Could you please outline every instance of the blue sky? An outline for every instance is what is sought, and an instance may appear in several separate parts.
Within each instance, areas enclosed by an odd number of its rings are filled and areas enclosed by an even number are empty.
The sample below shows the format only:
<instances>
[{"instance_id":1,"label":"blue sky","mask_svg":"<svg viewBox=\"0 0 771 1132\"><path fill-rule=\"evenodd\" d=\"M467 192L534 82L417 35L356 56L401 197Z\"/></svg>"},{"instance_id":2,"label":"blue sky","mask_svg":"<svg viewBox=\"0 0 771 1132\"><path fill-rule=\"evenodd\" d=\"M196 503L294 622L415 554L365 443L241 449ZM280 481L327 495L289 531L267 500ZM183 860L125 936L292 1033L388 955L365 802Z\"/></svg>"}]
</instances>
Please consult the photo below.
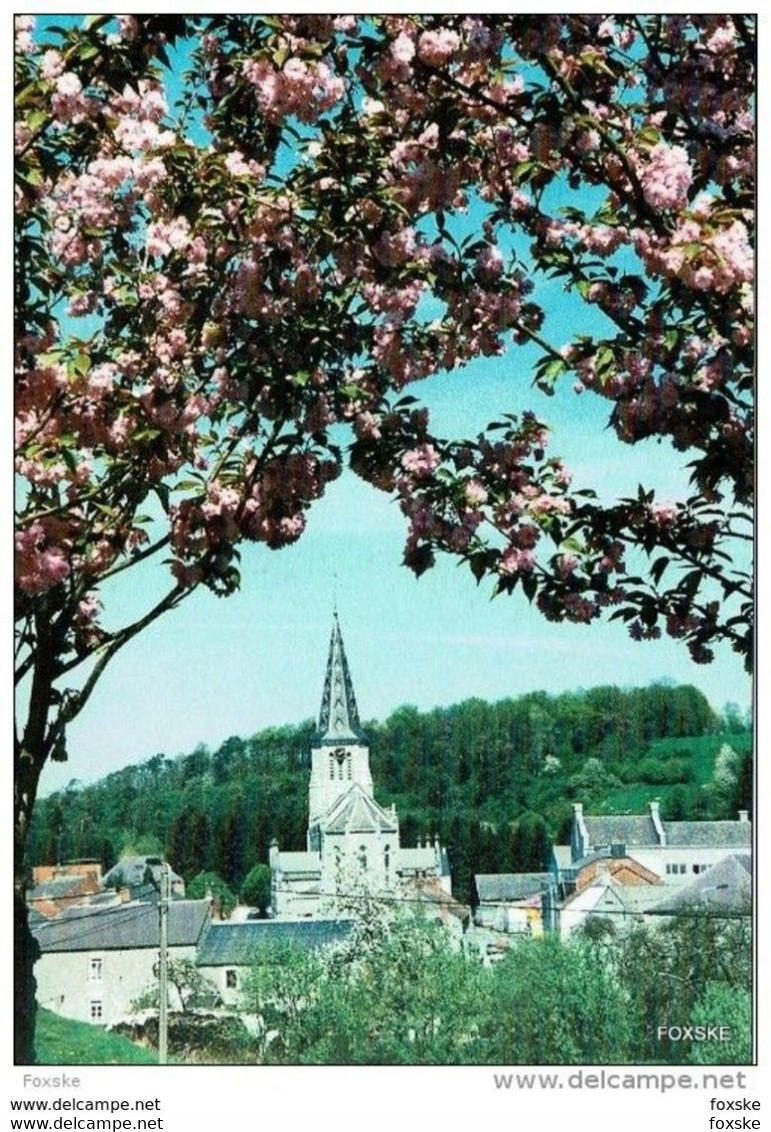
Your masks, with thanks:
<instances>
[{"instance_id":1,"label":"blue sky","mask_svg":"<svg viewBox=\"0 0 771 1132\"><path fill-rule=\"evenodd\" d=\"M696 666L676 641L633 643L621 625L557 625L546 622L518 595L491 600L488 585L476 586L469 573L447 559L417 580L400 563L406 525L395 503L347 473L310 512L307 531L297 544L275 552L254 544L244 547L241 592L226 600L200 591L129 644L107 670L82 716L68 728L69 763L48 765L43 778L44 793L64 785L74 777L87 782L130 762L190 751L199 741L214 747L232 734L249 735L266 726L300 722L318 710L335 592L361 713L366 718L382 718L403 702L427 708L477 696L493 700L542 688L551 692L606 683L641 685L660 678L696 684L718 709L728 700L748 706L752 689L738 656L725 649L710 666ZM434 409L438 426L472 431L501 411L530 403L555 423L552 450L568 457L578 476L605 492L633 492L639 480L671 499L680 494L685 481L678 457L665 445L622 446L603 426L608 406L588 393L578 398L568 390L550 399L530 389L528 373L509 357L476 363L461 373L438 377L417 389ZM105 598L107 612L127 618L144 610L153 593L168 583L164 569L147 566L123 574Z\"/></svg>"},{"instance_id":2,"label":"blue sky","mask_svg":"<svg viewBox=\"0 0 771 1132\"><path fill-rule=\"evenodd\" d=\"M74 778L85 782L160 752L172 757L203 742L214 748L231 734L249 735L266 726L298 722L317 713L335 593L362 716L381 719L403 702L427 708L476 696L493 700L542 688L551 692L606 683L637 686L661 678L696 684L719 709L728 700L748 707L752 690L739 658L726 648L710 666L694 666L683 646L671 641L634 643L621 625L550 625L519 594L490 601L490 586L476 586L470 574L447 559L418 580L400 564L406 526L395 503L347 473L310 512L307 531L297 545L274 552L260 546L243 547L241 592L226 600L201 591L130 643L108 668L82 715L68 729L69 762L45 768L42 792L61 787ZM531 387L535 348L511 348L503 358L482 359L455 373L438 375L408 390L430 405L434 430L440 435L473 435L501 413L531 408L552 428L551 454L563 456L578 486L591 486L607 499L635 493L640 482L666 500L687 494L686 455L674 453L667 444L621 445L606 425L610 405L589 392L576 397L568 383L551 399ZM164 593L169 579L164 567L147 565L122 574L105 593L106 621L125 622L145 611L154 594ZM562 290L561 282L539 282L535 297L547 300L546 336L558 346L577 333L602 332L602 316Z\"/></svg>"}]
</instances>

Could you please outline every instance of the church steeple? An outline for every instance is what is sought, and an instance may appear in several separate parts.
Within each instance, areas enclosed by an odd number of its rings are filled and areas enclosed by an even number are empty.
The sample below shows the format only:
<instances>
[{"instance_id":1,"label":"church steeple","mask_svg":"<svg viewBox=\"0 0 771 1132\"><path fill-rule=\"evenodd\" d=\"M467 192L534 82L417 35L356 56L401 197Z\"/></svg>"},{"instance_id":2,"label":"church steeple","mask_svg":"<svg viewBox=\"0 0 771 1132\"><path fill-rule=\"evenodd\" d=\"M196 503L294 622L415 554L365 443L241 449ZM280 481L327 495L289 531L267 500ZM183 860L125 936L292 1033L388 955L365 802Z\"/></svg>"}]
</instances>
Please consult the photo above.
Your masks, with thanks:
<instances>
[{"instance_id":1,"label":"church steeple","mask_svg":"<svg viewBox=\"0 0 771 1132\"><path fill-rule=\"evenodd\" d=\"M324 746L366 742L366 737L360 723L356 701L337 614L335 609L331 635L325 680L317 728L314 738L314 746Z\"/></svg>"}]
</instances>

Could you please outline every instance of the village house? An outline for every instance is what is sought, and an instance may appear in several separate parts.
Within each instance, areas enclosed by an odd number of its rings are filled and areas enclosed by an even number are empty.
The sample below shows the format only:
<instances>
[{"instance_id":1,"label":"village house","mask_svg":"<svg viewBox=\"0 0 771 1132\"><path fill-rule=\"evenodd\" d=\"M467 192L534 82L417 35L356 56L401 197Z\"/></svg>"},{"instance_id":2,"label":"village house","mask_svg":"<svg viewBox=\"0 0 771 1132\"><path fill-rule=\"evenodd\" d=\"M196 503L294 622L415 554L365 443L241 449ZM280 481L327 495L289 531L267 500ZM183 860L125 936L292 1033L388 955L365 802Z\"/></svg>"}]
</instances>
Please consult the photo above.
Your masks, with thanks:
<instances>
[{"instance_id":1,"label":"village house","mask_svg":"<svg viewBox=\"0 0 771 1132\"><path fill-rule=\"evenodd\" d=\"M35 967L38 1005L69 1018L104 1025L111 1025L128 1014L132 1004L154 983L160 943L159 906L155 903L140 901L105 908L73 907L57 918L38 925L32 930L41 952ZM208 900L174 900L168 906L168 954L170 959L196 959L196 948L211 914ZM179 1008L174 989L170 988L171 1008Z\"/></svg>"},{"instance_id":2,"label":"village house","mask_svg":"<svg viewBox=\"0 0 771 1132\"><path fill-rule=\"evenodd\" d=\"M740 811L737 821L666 821L661 819L659 801L650 801L648 814L587 816L580 803L573 804L573 821L570 843L570 863L562 869L555 857L558 884L568 880L592 854L600 852L614 858L629 856L669 884L683 884L736 851L750 852L752 844L752 828L747 811Z\"/></svg>"},{"instance_id":3,"label":"village house","mask_svg":"<svg viewBox=\"0 0 771 1132\"><path fill-rule=\"evenodd\" d=\"M95 899L104 896L101 865L98 860L86 859L55 865L43 865L34 867L32 871L32 884L27 893L27 905L46 919L56 918L72 906L93 903ZM119 902L120 897L115 893L110 895L110 902Z\"/></svg>"},{"instance_id":4,"label":"village house","mask_svg":"<svg viewBox=\"0 0 771 1132\"><path fill-rule=\"evenodd\" d=\"M160 856L124 856L105 874L102 885L106 888L128 888L131 899L156 900L160 897L161 879L164 868L168 868L171 899L184 898L185 894L184 879L174 872Z\"/></svg>"},{"instance_id":5,"label":"village house","mask_svg":"<svg viewBox=\"0 0 771 1132\"><path fill-rule=\"evenodd\" d=\"M651 922L693 902L692 895L715 887L712 875L732 893L727 900L744 900L745 881L751 869L752 827L746 811L741 811L736 821L663 821L658 801L651 801L648 814L587 816L581 804L575 803L570 845L553 847L551 883L542 900L545 928L565 935L583 925L590 915L604 916L617 927L645 915ZM741 865L722 867L737 855L748 864L746 871ZM681 901L672 888L684 893Z\"/></svg>"},{"instance_id":6,"label":"village house","mask_svg":"<svg viewBox=\"0 0 771 1132\"><path fill-rule=\"evenodd\" d=\"M340 919L332 920L316 919L312 920L259 920L235 923L210 923L201 938L196 952L196 963L200 971L216 988L220 999L225 1006L236 1006L239 1002L244 979L253 965L273 948L288 945L306 951L313 951L339 943L348 938L353 930L353 921Z\"/></svg>"},{"instance_id":7,"label":"village house","mask_svg":"<svg viewBox=\"0 0 771 1132\"><path fill-rule=\"evenodd\" d=\"M474 877L474 922L477 927L508 933L537 935L542 933L541 896L544 887L549 884L551 874L544 872L513 874L479 874Z\"/></svg>"},{"instance_id":8,"label":"village house","mask_svg":"<svg viewBox=\"0 0 771 1132\"><path fill-rule=\"evenodd\" d=\"M505 949L505 935L557 931L565 935L582 926L590 915L607 917L617 927L643 915L664 915L669 904L662 902L672 886L690 893L703 890L694 882L708 877L728 859L746 861L751 872L752 826L744 810L735 821L662 821L658 801L651 801L647 815L585 815L581 803L574 803L570 844L553 846L549 873L485 874L475 876L475 903L474 922L477 939L488 946L497 941ZM732 866L726 870L726 885L737 881L732 899L744 900L746 870L742 873Z\"/></svg>"}]
</instances>

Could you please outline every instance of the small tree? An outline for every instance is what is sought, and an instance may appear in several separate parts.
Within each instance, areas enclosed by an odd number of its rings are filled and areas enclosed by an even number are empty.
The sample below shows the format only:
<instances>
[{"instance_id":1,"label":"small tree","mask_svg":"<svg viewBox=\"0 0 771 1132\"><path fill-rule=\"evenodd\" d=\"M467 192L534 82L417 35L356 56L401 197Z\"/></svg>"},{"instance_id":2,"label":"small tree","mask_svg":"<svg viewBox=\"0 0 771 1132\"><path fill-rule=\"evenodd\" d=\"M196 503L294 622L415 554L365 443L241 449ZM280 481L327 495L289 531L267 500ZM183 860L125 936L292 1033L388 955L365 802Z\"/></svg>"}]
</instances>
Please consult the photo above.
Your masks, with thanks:
<instances>
[{"instance_id":1,"label":"small tree","mask_svg":"<svg viewBox=\"0 0 771 1132\"><path fill-rule=\"evenodd\" d=\"M236 897L232 890L217 873L210 871L203 871L194 876L186 887L186 896L192 899L201 899L211 895L219 900L222 911L225 917L229 917L236 904Z\"/></svg>"},{"instance_id":2,"label":"small tree","mask_svg":"<svg viewBox=\"0 0 771 1132\"><path fill-rule=\"evenodd\" d=\"M261 914L265 915L270 905L271 899L271 870L265 863L258 863L248 873L242 885L240 893L241 899L245 904L258 908Z\"/></svg>"},{"instance_id":3,"label":"small tree","mask_svg":"<svg viewBox=\"0 0 771 1132\"><path fill-rule=\"evenodd\" d=\"M176 997L170 995L170 1004L172 1008L179 1008L184 1014L198 1008L205 1008L217 1005L220 1000L219 992L213 982L204 976L191 959L172 959L167 962L167 975L169 988L176 992ZM158 964L153 967L154 981L138 998L132 1001L131 1006L132 1011L157 1010L159 1005Z\"/></svg>"}]
</instances>

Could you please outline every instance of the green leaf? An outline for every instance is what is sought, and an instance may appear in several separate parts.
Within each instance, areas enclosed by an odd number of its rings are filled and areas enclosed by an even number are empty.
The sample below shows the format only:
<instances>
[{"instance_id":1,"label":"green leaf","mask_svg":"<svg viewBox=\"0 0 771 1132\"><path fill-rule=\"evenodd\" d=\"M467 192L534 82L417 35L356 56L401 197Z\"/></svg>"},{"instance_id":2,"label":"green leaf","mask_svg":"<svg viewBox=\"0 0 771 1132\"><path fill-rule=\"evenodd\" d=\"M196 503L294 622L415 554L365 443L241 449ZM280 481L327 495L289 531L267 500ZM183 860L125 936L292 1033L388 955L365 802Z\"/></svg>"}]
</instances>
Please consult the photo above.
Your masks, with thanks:
<instances>
[{"instance_id":1,"label":"green leaf","mask_svg":"<svg viewBox=\"0 0 771 1132\"><path fill-rule=\"evenodd\" d=\"M75 372L84 377L89 371L91 367L91 362L89 356L80 350L73 360L73 368Z\"/></svg>"},{"instance_id":2,"label":"green leaf","mask_svg":"<svg viewBox=\"0 0 771 1132\"><path fill-rule=\"evenodd\" d=\"M669 556L661 556L652 564L650 572L653 579L656 584L659 582L670 561Z\"/></svg>"}]
</instances>

